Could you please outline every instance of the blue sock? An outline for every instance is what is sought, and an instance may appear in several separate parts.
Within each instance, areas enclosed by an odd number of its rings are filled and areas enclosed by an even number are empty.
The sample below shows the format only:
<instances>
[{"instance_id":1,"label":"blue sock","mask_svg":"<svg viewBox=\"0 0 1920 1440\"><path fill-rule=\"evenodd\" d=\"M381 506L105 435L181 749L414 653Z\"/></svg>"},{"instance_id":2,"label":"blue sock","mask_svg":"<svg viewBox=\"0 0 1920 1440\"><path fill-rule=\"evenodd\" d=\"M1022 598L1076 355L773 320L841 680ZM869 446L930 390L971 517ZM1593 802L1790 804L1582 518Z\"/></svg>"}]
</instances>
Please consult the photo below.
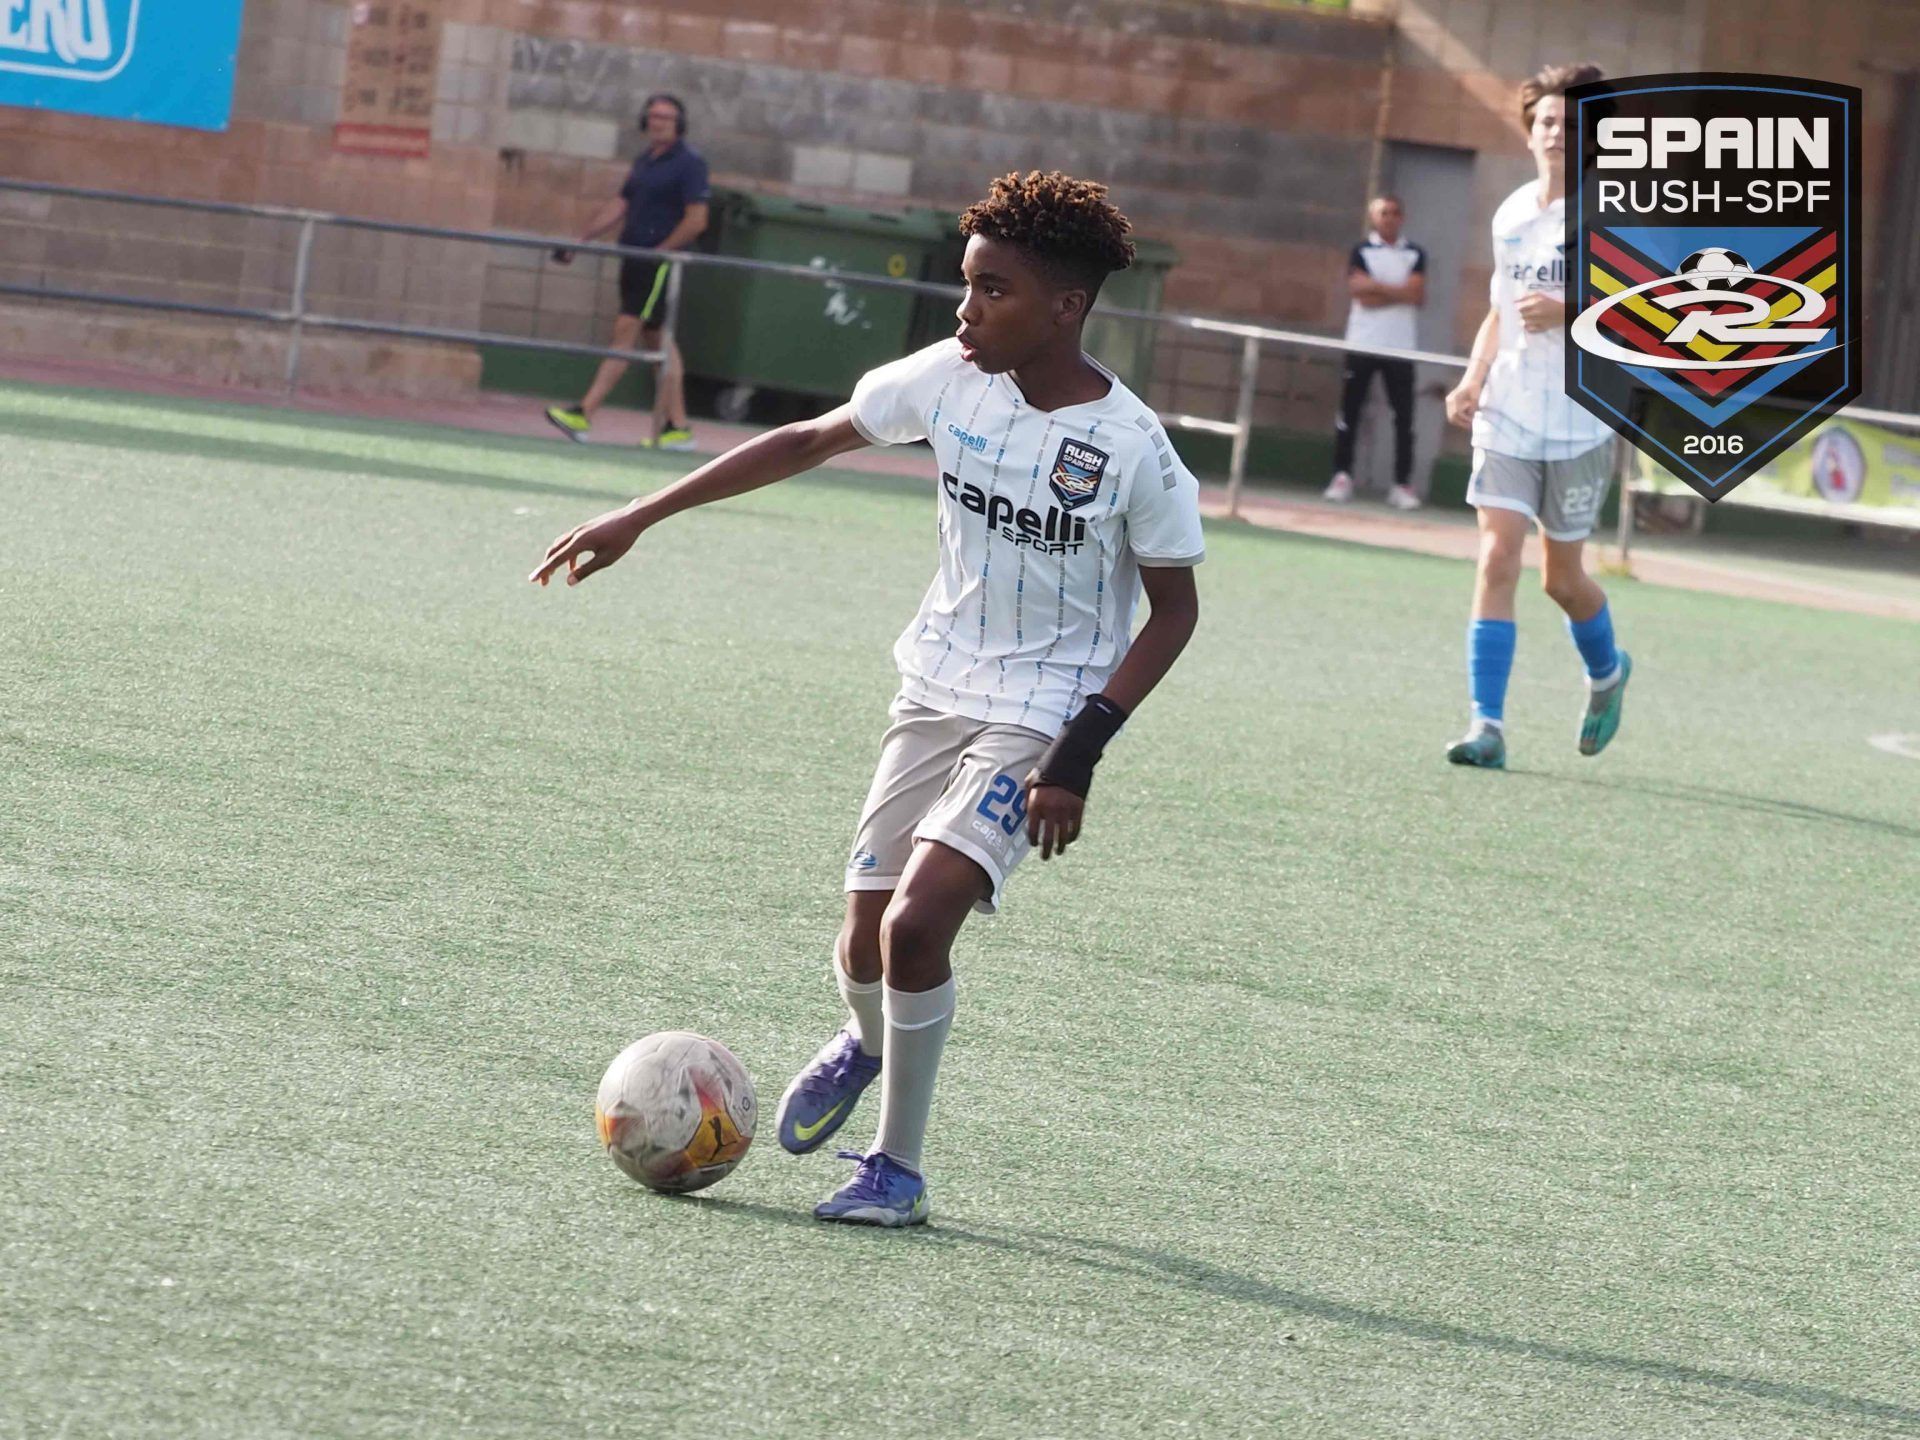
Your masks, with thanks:
<instances>
[{"instance_id":1,"label":"blue sock","mask_svg":"<svg viewBox=\"0 0 1920 1440\"><path fill-rule=\"evenodd\" d=\"M1568 630L1583 659L1589 679L1598 682L1610 678L1617 668L1618 662L1609 605L1604 602L1601 609L1592 617L1584 621L1567 620Z\"/></svg>"},{"instance_id":2,"label":"blue sock","mask_svg":"<svg viewBox=\"0 0 1920 1440\"><path fill-rule=\"evenodd\" d=\"M1471 700L1475 717L1498 724L1503 720L1504 700L1512 665L1517 634L1515 622L1511 620L1470 619L1467 634L1467 645Z\"/></svg>"}]
</instances>

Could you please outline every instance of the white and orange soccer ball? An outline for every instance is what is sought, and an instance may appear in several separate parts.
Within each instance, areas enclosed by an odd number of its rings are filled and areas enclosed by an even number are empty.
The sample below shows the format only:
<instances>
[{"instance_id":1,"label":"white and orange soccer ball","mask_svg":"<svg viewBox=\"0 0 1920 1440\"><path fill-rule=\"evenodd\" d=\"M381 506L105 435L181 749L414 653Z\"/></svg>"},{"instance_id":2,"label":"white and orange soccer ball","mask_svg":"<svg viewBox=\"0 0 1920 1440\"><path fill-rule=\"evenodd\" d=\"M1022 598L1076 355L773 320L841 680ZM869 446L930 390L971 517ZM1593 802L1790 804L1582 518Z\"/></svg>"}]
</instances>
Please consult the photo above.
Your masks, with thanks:
<instances>
[{"instance_id":1,"label":"white and orange soccer ball","mask_svg":"<svg viewBox=\"0 0 1920 1440\"><path fill-rule=\"evenodd\" d=\"M757 1117L756 1093L744 1066L723 1044L692 1032L671 1031L652 1034L623 1050L607 1069L598 1089L595 1111L599 1140L615 1163L632 1178L653 1190L678 1194L702 1189L722 1179L738 1165L751 1144Z\"/></svg>"}]
</instances>

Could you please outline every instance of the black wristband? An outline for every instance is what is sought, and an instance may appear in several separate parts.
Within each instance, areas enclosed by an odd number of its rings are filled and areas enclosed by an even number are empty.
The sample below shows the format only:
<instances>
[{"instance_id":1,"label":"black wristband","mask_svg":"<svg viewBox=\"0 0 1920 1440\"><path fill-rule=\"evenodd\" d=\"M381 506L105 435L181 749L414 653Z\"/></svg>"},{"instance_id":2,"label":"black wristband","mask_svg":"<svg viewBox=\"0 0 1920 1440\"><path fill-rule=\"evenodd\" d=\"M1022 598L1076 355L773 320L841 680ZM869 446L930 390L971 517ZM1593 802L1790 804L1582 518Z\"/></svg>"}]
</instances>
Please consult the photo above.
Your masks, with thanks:
<instances>
[{"instance_id":1,"label":"black wristband","mask_svg":"<svg viewBox=\"0 0 1920 1440\"><path fill-rule=\"evenodd\" d=\"M1063 788L1085 799L1090 789L1094 768L1108 743L1128 719L1127 712L1103 695L1093 695L1051 743L1040 759L1035 770L1037 783Z\"/></svg>"}]
</instances>

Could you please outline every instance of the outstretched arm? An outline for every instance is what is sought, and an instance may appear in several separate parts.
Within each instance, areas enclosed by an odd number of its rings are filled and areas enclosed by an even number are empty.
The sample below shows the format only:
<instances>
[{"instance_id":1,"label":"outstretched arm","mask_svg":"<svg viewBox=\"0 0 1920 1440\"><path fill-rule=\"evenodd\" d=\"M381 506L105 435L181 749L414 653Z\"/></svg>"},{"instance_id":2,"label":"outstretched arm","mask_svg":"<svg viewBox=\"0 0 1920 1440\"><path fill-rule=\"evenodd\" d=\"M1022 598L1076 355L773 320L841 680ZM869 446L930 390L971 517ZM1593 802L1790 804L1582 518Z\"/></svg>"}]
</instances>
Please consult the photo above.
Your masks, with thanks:
<instances>
[{"instance_id":1,"label":"outstretched arm","mask_svg":"<svg viewBox=\"0 0 1920 1440\"><path fill-rule=\"evenodd\" d=\"M528 576L530 581L544 586L563 563L567 569L567 584L573 585L619 560L648 527L680 511L741 494L784 480L870 443L853 427L848 406L843 406L820 418L791 424L751 439L704 465L676 483L605 514L559 537L549 548L541 564Z\"/></svg>"},{"instance_id":2,"label":"outstretched arm","mask_svg":"<svg viewBox=\"0 0 1920 1440\"><path fill-rule=\"evenodd\" d=\"M1086 786L1101 749L1123 721L1130 717L1172 667L1194 633L1200 612L1193 567L1141 567L1141 584L1151 606L1149 618L1100 694L1090 700L1081 717L1075 717L1026 779L1028 793L1027 830L1030 843L1038 847L1043 861L1062 851L1079 836L1084 814Z\"/></svg>"}]
</instances>

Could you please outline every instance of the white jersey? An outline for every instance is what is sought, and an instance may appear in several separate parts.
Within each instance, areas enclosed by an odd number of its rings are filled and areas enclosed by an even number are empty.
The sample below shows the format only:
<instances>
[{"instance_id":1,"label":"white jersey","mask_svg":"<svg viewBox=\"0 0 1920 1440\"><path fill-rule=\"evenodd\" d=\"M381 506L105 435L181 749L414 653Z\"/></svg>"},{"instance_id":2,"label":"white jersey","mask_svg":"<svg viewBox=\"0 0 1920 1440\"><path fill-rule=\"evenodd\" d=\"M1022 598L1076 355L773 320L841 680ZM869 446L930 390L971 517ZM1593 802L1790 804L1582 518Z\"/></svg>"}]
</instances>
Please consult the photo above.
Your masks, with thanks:
<instances>
[{"instance_id":1,"label":"white jersey","mask_svg":"<svg viewBox=\"0 0 1920 1440\"><path fill-rule=\"evenodd\" d=\"M1350 344L1405 349L1418 349L1418 308L1410 303L1365 306L1356 298L1351 301L1344 337ZM1359 271L1384 284L1400 287L1415 274L1426 274L1427 256L1422 248L1402 238L1389 243L1376 231L1370 231L1365 241L1355 246L1349 255L1348 273Z\"/></svg>"},{"instance_id":2,"label":"white jersey","mask_svg":"<svg viewBox=\"0 0 1920 1440\"><path fill-rule=\"evenodd\" d=\"M1524 459L1565 460L1584 453L1611 438L1612 430L1567 395L1565 385L1566 329L1526 332L1516 307L1526 294L1542 291L1564 299L1567 292L1563 199L1541 207L1537 179L1520 187L1497 208L1492 221L1493 268L1489 299L1499 315L1499 347L1481 394L1471 433L1473 447Z\"/></svg>"},{"instance_id":3,"label":"white jersey","mask_svg":"<svg viewBox=\"0 0 1920 1440\"><path fill-rule=\"evenodd\" d=\"M1010 375L989 376L961 357L959 342L951 339L865 374L850 404L855 430L876 445L929 441L940 473L938 492L939 569L916 616L893 649L905 697L930 709L1057 734L1087 695L1098 693L1127 650L1140 586L1139 567L1188 567L1204 558L1197 482L1176 456L1153 412L1109 373L1112 389L1100 400L1047 412L1030 407Z\"/></svg>"}]
</instances>

